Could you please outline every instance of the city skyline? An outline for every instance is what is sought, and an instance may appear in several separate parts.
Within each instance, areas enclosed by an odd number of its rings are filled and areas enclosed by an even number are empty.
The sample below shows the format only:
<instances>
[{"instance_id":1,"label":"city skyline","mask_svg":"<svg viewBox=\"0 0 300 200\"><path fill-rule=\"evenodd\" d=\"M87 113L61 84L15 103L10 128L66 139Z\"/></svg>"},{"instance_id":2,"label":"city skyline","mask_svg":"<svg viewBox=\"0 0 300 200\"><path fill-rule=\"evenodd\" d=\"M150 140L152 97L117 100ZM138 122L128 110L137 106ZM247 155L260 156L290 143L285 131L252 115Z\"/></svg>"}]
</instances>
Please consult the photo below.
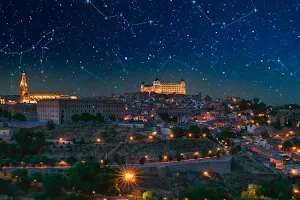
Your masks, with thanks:
<instances>
[{"instance_id":1,"label":"city skyline","mask_svg":"<svg viewBox=\"0 0 300 200\"><path fill-rule=\"evenodd\" d=\"M180 1L167 2L121 1L108 2L104 1L53 2L37 1L24 3L16 2L0 2L1 11L0 16L4 20L0 42L0 94L18 94L19 78L23 70L28 74L31 92L61 93L82 96L99 96L139 91L141 82L150 82L157 76L164 81L174 82L184 77L187 87L187 94L202 94L218 98L228 96L238 96L248 99L259 98L271 105L293 103L299 103L300 95L293 90L300 85L299 53L300 25L297 15L300 6L298 2L266 1L226 1L221 3L217 1Z\"/></svg>"}]
</instances>

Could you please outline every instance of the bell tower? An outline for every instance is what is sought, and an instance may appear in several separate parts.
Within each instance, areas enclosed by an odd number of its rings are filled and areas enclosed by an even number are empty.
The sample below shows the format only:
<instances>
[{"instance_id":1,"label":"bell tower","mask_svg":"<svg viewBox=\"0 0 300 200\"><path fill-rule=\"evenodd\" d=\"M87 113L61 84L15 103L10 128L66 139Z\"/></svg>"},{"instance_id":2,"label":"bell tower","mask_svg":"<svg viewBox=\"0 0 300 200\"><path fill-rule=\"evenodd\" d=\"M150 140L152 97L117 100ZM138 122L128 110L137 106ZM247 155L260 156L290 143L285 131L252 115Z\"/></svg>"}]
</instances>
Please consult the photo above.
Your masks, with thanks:
<instances>
[{"instance_id":1,"label":"bell tower","mask_svg":"<svg viewBox=\"0 0 300 200\"><path fill-rule=\"evenodd\" d=\"M28 101L29 100L25 97L28 96L28 87L26 79L26 75L23 71L21 80L20 85L20 103L27 103Z\"/></svg>"}]
</instances>

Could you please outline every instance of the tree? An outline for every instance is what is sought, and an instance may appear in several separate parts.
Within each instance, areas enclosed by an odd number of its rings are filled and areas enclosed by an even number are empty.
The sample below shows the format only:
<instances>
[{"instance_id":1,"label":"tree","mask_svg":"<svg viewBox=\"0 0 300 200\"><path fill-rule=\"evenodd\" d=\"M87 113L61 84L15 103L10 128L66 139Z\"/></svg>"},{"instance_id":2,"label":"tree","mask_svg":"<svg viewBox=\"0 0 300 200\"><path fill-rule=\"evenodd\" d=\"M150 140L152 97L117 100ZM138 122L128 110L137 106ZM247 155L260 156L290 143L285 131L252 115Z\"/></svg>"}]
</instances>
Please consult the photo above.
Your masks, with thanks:
<instances>
[{"instance_id":1,"label":"tree","mask_svg":"<svg viewBox=\"0 0 300 200\"><path fill-rule=\"evenodd\" d=\"M146 159L143 157L141 157L139 161L140 165L144 165Z\"/></svg>"},{"instance_id":2,"label":"tree","mask_svg":"<svg viewBox=\"0 0 300 200\"><path fill-rule=\"evenodd\" d=\"M25 154L35 154L39 152L40 150L44 145L45 141L45 137L43 133L41 132L34 132L33 130L29 129L21 129L12 137L15 139L19 146L22 153Z\"/></svg>"},{"instance_id":3,"label":"tree","mask_svg":"<svg viewBox=\"0 0 300 200\"><path fill-rule=\"evenodd\" d=\"M28 191L30 184L30 183L27 170L25 169L18 169L12 172L12 178L16 181L16 185L20 187L22 190L27 191Z\"/></svg>"},{"instance_id":4,"label":"tree","mask_svg":"<svg viewBox=\"0 0 300 200\"><path fill-rule=\"evenodd\" d=\"M264 185L263 184L264 191L264 195L268 196L274 199L284 200L287 199L291 199L292 197L292 191L293 187L292 185L292 181L283 179L278 179L280 180L275 180L268 182Z\"/></svg>"},{"instance_id":5,"label":"tree","mask_svg":"<svg viewBox=\"0 0 300 200\"><path fill-rule=\"evenodd\" d=\"M48 120L46 126L48 130L52 130L55 129L55 122L54 124L53 120L49 120L49 122Z\"/></svg>"},{"instance_id":6,"label":"tree","mask_svg":"<svg viewBox=\"0 0 300 200\"><path fill-rule=\"evenodd\" d=\"M225 187L224 187L220 185L214 186L213 188L209 188L209 187L202 183L196 183L191 189L180 192L179 196L180 198L178 199L182 199L186 198L190 200L208 199L211 200L230 199L229 197L231 196Z\"/></svg>"},{"instance_id":7,"label":"tree","mask_svg":"<svg viewBox=\"0 0 300 200\"><path fill-rule=\"evenodd\" d=\"M26 119L25 115L18 113L17 113L11 117L13 118L11 119L18 121L18 123L21 121L26 121Z\"/></svg>"},{"instance_id":8,"label":"tree","mask_svg":"<svg viewBox=\"0 0 300 200\"><path fill-rule=\"evenodd\" d=\"M75 193L73 193L65 197L64 198L63 200L78 200L79 199Z\"/></svg>"},{"instance_id":9,"label":"tree","mask_svg":"<svg viewBox=\"0 0 300 200\"><path fill-rule=\"evenodd\" d=\"M32 182L36 182L41 183L42 181L42 176L43 178L42 173L38 172L33 172L30 176L31 183Z\"/></svg>"},{"instance_id":10,"label":"tree","mask_svg":"<svg viewBox=\"0 0 300 200\"><path fill-rule=\"evenodd\" d=\"M232 155L237 154L238 151L236 147L232 147L230 150L230 152Z\"/></svg>"},{"instance_id":11,"label":"tree","mask_svg":"<svg viewBox=\"0 0 300 200\"><path fill-rule=\"evenodd\" d=\"M43 191L47 197L54 198L58 196L62 193L63 179L62 175L60 173L54 172L55 173L45 174L43 177L43 181L42 179L43 185Z\"/></svg>"},{"instance_id":12,"label":"tree","mask_svg":"<svg viewBox=\"0 0 300 200\"><path fill-rule=\"evenodd\" d=\"M52 158L48 158L47 156L41 155L37 155L35 156L30 160L30 164L33 166L43 165L50 166L55 166L56 162L56 160Z\"/></svg>"},{"instance_id":13,"label":"tree","mask_svg":"<svg viewBox=\"0 0 300 200\"><path fill-rule=\"evenodd\" d=\"M185 136L185 129L184 129L180 127L177 127L173 128L173 133L175 138L180 138L184 136Z\"/></svg>"},{"instance_id":14,"label":"tree","mask_svg":"<svg viewBox=\"0 0 300 200\"><path fill-rule=\"evenodd\" d=\"M9 195L9 193L10 195L12 191L11 190L10 180L0 179L0 195L5 194Z\"/></svg>"},{"instance_id":15,"label":"tree","mask_svg":"<svg viewBox=\"0 0 300 200\"><path fill-rule=\"evenodd\" d=\"M230 138L235 138L236 136L236 134L234 132L230 131L222 131L219 136L218 139L219 140L224 140Z\"/></svg>"},{"instance_id":16,"label":"tree","mask_svg":"<svg viewBox=\"0 0 300 200\"><path fill-rule=\"evenodd\" d=\"M85 122L85 124L89 121L93 120L93 116L91 114L87 113L82 113L80 116L80 120Z\"/></svg>"},{"instance_id":17,"label":"tree","mask_svg":"<svg viewBox=\"0 0 300 200\"><path fill-rule=\"evenodd\" d=\"M77 159L73 156L69 156L71 157L68 157L66 161L68 161L66 162L72 166L77 162Z\"/></svg>"},{"instance_id":18,"label":"tree","mask_svg":"<svg viewBox=\"0 0 300 200\"><path fill-rule=\"evenodd\" d=\"M263 189L260 185L250 184L249 183L247 190L242 192L241 194L241 198L243 199L247 199L262 200L272 200L272 198L266 197L262 195Z\"/></svg>"},{"instance_id":19,"label":"tree","mask_svg":"<svg viewBox=\"0 0 300 200\"><path fill-rule=\"evenodd\" d=\"M86 194L91 194L94 189L97 193L106 194L116 194L117 189L115 183L117 179L118 175L116 174L115 170L105 167L100 167L99 161L95 160L88 160L84 163L79 163L70 169L67 176L66 183L66 188L71 190L72 188L76 191L81 191Z\"/></svg>"},{"instance_id":20,"label":"tree","mask_svg":"<svg viewBox=\"0 0 300 200\"><path fill-rule=\"evenodd\" d=\"M191 126L187 129L187 133L190 134L190 132L193 136L198 137L200 136L200 129L197 125L193 125Z\"/></svg>"},{"instance_id":21,"label":"tree","mask_svg":"<svg viewBox=\"0 0 300 200\"><path fill-rule=\"evenodd\" d=\"M209 128L205 127L204 126L201 130L201 134L205 134L209 135L210 133L210 132Z\"/></svg>"},{"instance_id":22,"label":"tree","mask_svg":"<svg viewBox=\"0 0 300 200\"><path fill-rule=\"evenodd\" d=\"M269 139L270 137L267 132L263 132L261 135L262 138L265 139Z\"/></svg>"},{"instance_id":23,"label":"tree","mask_svg":"<svg viewBox=\"0 0 300 200\"><path fill-rule=\"evenodd\" d=\"M80 115L76 115L78 114L74 115L71 117L72 121L76 123L80 121Z\"/></svg>"},{"instance_id":24,"label":"tree","mask_svg":"<svg viewBox=\"0 0 300 200\"><path fill-rule=\"evenodd\" d=\"M142 196L144 200L151 200L153 197L153 195L151 191L147 191L143 193Z\"/></svg>"},{"instance_id":25,"label":"tree","mask_svg":"<svg viewBox=\"0 0 300 200\"><path fill-rule=\"evenodd\" d=\"M104 122L104 118L101 113L97 113L94 119L97 123L99 123Z\"/></svg>"},{"instance_id":26,"label":"tree","mask_svg":"<svg viewBox=\"0 0 300 200\"><path fill-rule=\"evenodd\" d=\"M40 192L34 195L34 200L43 200L47 199L47 197L45 193L44 192Z\"/></svg>"},{"instance_id":27,"label":"tree","mask_svg":"<svg viewBox=\"0 0 300 200\"><path fill-rule=\"evenodd\" d=\"M261 100L258 98L253 98L253 102L254 104L258 104Z\"/></svg>"}]
</instances>

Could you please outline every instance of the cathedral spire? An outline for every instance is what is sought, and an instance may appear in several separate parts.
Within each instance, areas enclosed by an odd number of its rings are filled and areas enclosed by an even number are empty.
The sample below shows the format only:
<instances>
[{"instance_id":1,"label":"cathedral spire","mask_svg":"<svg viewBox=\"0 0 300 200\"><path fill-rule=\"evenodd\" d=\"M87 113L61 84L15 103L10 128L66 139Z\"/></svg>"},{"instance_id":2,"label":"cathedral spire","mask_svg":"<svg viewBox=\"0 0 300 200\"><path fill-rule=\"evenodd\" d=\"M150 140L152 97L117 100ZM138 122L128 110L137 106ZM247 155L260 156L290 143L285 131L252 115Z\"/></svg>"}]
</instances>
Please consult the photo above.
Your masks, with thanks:
<instances>
[{"instance_id":1,"label":"cathedral spire","mask_svg":"<svg viewBox=\"0 0 300 200\"><path fill-rule=\"evenodd\" d=\"M20 81L20 86L26 86L27 87L26 75L24 71L22 74L21 83Z\"/></svg>"}]
</instances>

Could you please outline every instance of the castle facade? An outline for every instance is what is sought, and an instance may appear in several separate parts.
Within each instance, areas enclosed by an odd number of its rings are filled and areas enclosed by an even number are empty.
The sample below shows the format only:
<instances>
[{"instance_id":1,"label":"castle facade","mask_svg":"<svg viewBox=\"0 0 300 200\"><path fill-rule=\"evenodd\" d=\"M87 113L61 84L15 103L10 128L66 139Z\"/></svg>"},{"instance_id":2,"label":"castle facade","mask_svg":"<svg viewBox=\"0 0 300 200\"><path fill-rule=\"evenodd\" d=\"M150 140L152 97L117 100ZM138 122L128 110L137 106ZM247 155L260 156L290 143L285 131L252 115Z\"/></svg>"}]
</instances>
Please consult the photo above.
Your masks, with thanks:
<instances>
[{"instance_id":1,"label":"castle facade","mask_svg":"<svg viewBox=\"0 0 300 200\"><path fill-rule=\"evenodd\" d=\"M181 94L186 95L186 85L184 80L183 79L179 82L175 83L167 82L162 82L157 78L156 78L151 85L148 85L143 82L141 85L141 92L147 92L151 93L153 92L159 94Z\"/></svg>"}]
</instances>

